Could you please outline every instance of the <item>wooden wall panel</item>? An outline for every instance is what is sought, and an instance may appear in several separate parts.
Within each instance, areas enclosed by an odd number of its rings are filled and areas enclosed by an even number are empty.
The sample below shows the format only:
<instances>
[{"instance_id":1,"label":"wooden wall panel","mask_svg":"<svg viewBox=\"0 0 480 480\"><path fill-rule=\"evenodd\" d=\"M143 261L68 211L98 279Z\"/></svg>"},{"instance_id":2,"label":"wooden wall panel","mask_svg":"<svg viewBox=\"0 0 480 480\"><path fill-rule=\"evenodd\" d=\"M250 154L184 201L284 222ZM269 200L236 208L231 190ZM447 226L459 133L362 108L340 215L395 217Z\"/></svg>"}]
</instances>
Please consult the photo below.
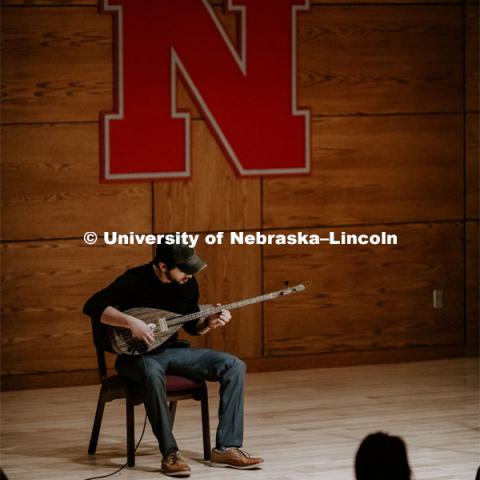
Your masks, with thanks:
<instances>
[{"instance_id":1,"label":"wooden wall panel","mask_svg":"<svg viewBox=\"0 0 480 480\"><path fill-rule=\"evenodd\" d=\"M478 1L473 4L469 4L465 6L465 58L466 86L466 110L472 112L478 112L480 109L480 97L479 93L480 75L479 57L480 53L479 48L479 32L480 14Z\"/></svg>"},{"instance_id":2,"label":"wooden wall panel","mask_svg":"<svg viewBox=\"0 0 480 480\"><path fill-rule=\"evenodd\" d=\"M2 0L2 5L9 6L74 6L78 5L85 6L97 6L101 0Z\"/></svg>"},{"instance_id":3,"label":"wooden wall panel","mask_svg":"<svg viewBox=\"0 0 480 480\"><path fill-rule=\"evenodd\" d=\"M229 303L262 294L261 275L261 246L244 246L232 245L227 241L221 246L216 245L212 246L205 244L203 235L197 249L202 258L208 263L208 268L197 275L201 294L200 300L202 304ZM232 311L232 320L228 327L216 329L205 336L195 337L184 336L194 345L229 352L244 358L260 357L262 353L262 306L258 304Z\"/></svg>"},{"instance_id":4,"label":"wooden wall panel","mask_svg":"<svg viewBox=\"0 0 480 480\"><path fill-rule=\"evenodd\" d=\"M288 278L293 284L306 279L313 280L313 285L307 292L264 304L265 351L267 355L292 355L325 352L368 350L464 343L463 305L464 287L463 248L463 224L455 223L380 226L342 229L348 233L374 233L383 231L398 234L398 246L329 246L325 243L318 247L306 246L266 246L264 250L264 282L266 291ZM436 310L431 306L434 288L443 289L444 307ZM305 231L328 236L328 229Z\"/></svg>"},{"instance_id":5,"label":"wooden wall panel","mask_svg":"<svg viewBox=\"0 0 480 480\"><path fill-rule=\"evenodd\" d=\"M421 2L418 0L357 0L354 3L350 0L310 0L311 5L327 5L329 6L333 4L338 5L353 5L351 4L359 5L366 4L370 6L373 5L378 6L392 4L398 5L419 4L423 4L427 5L430 4L433 6L445 4L463 4L463 0L422 0Z\"/></svg>"},{"instance_id":6,"label":"wooden wall panel","mask_svg":"<svg viewBox=\"0 0 480 480\"><path fill-rule=\"evenodd\" d=\"M479 150L479 137L480 125L478 113L467 113L465 118L466 122L466 184L465 188L466 198L466 217L469 221L473 219L480 220L480 182L479 165L480 161Z\"/></svg>"},{"instance_id":7,"label":"wooden wall panel","mask_svg":"<svg viewBox=\"0 0 480 480\"><path fill-rule=\"evenodd\" d=\"M445 4L453 4L462 5L465 0L422 0L421 2L417 0L356 0L354 3L350 0L310 0L311 5L325 5L329 6L334 5L362 5L377 6L393 4L397 6L402 6L406 5L411 4L431 5L432 7Z\"/></svg>"},{"instance_id":8,"label":"wooden wall panel","mask_svg":"<svg viewBox=\"0 0 480 480\"><path fill-rule=\"evenodd\" d=\"M96 5L103 0L3 0L2 5L20 5L31 6L52 5L59 6L82 5ZM328 4L326 5L336 4L340 5L345 4L352 4L351 0L310 0L310 5L317 5ZM419 3L418 0L378 0L374 3L379 5L386 4L414 4ZM421 4L430 4L434 5L443 4L462 4L463 0L422 0ZM223 6L224 2L223 0L208 0L211 5ZM357 0L355 4L373 4L372 0ZM476 0L466 0L466 3L472 3Z\"/></svg>"},{"instance_id":9,"label":"wooden wall panel","mask_svg":"<svg viewBox=\"0 0 480 480\"><path fill-rule=\"evenodd\" d=\"M2 5L8 6L12 5L39 6L46 5L61 6L84 5L98 5L103 0L3 0ZM355 4L370 4L375 3L376 5L391 4L407 4L419 4L418 0L378 0L374 2L371 0L357 0ZM340 5L345 4L350 5L352 0L310 0L310 5L329 5L336 4ZM434 5L449 4L463 4L464 0L422 0L421 4L430 4ZM220 0L209 0L210 5L223 6L226 1ZM474 3L475 0L465 0L465 3Z\"/></svg>"},{"instance_id":10,"label":"wooden wall panel","mask_svg":"<svg viewBox=\"0 0 480 480\"><path fill-rule=\"evenodd\" d=\"M7 8L5 12L3 35L5 74L6 84L3 90L4 115L2 121L6 123L26 121L86 121L98 120L100 110L111 111L113 107L113 69L112 50L113 16L99 13L97 8L81 8L74 11L67 8ZM215 12L233 43L237 45L236 26L237 14L225 13L222 8L217 6ZM192 118L200 118L200 114L182 86L177 88L178 108L191 110ZM62 58L62 63L58 65L58 58Z\"/></svg>"},{"instance_id":11,"label":"wooden wall panel","mask_svg":"<svg viewBox=\"0 0 480 480\"><path fill-rule=\"evenodd\" d=\"M97 384L99 380L98 368L85 370L73 370L58 372L33 373L18 375L5 375L1 377L3 391L28 389L49 388L84 385L90 385ZM109 363L109 358L106 362Z\"/></svg>"},{"instance_id":12,"label":"wooden wall panel","mask_svg":"<svg viewBox=\"0 0 480 480\"><path fill-rule=\"evenodd\" d=\"M12 240L69 237L82 237L87 230L99 233L113 230L126 232L133 231L142 232L151 231L151 219L152 213L150 184L124 184L108 185L100 184L98 124L40 124L36 125L12 125L3 127L2 178L2 210L3 240Z\"/></svg>"},{"instance_id":13,"label":"wooden wall panel","mask_svg":"<svg viewBox=\"0 0 480 480\"><path fill-rule=\"evenodd\" d=\"M384 116L316 118L313 125L313 156L312 175L308 177L263 179L263 199L264 227L283 227L328 225L457 219L463 218L463 190L464 176L463 153L463 115L442 115L406 116Z\"/></svg>"},{"instance_id":14,"label":"wooden wall panel","mask_svg":"<svg viewBox=\"0 0 480 480\"><path fill-rule=\"evenodd\" d=\"M311 14L303 16L299 28L300 62L300 105L309 105L315 114L340 114L406 112L450 112L463 110L463 6L411 6L407 7L391 6L314 7Z\"/></svg>"},{"instance_id":15,"label":"wooden wall panel","mask_svg":"<svg viewBox=\"0 0 480 480\"><path fill-rule=\"evenodd\" d=\"M258 228L260 224L260 180L255 178L251 179L243 179L239 181L218 145L203 121L194 121L192 131L193 144L192 161L192 180L168 182L159 182L154 185L155 219L155 231L205 231Z\"/></svg>"},{"instance_id":16,"label":"wooden wall panel","mask_svg":"<svg viewBox=\"0 0 480 480\"><path fill-rule=\"evenodd\" d=\"M230 301L278 288L284 280L299 281L316 274L310 292L265 304L265 325L260 306L234 311L230 326L194 340L194 344L229 351L249 360L255 370L384 361L387 356L398 361L447 356L478 352L478 294L475 283L478 269L478 222L464 222L464 201L467 219L478 219L478 24L478 2L456 0L358 0L312 0L312 13L300 16L298 47L300 103L311 105L314 118L314 170L311 177L238 180L203 121L193 121L193 177L190 181L158 182L153 189L149 184L99 185L98 180L98 112L112 109L113 87L112 48L112 17L99 14L96 0L4 0L2 4L2 67L3 131L3 306L3 386L22 387L95 381L95 363L89 323L80 310L86 298L128 267L150 259L150 248L85 247L81 238L85 230L166 231L200 231L304 228L366 223L366 231L389 230L399 234L399 247L246 247L240 246L198 247L210 266L199 278L204 302ZM229 36L236 42L236 15L223 13L222 0L211 0ZM179 88L178 106L190 108L193 119L201 117L185 90ZM445 307L436 311L431 308L431 289L444 288ZM464 150L466 146L467 176L464 186ZM469 242L464 258L464 227ZM464 323L463 293L468 298ZM464 100L468 113L463 122Z\"/></svg>"},{"instance_id":17,"label":"wooden wall panel","mask_svg":"<svg viewBox=\"0 0 480 480\"><path fill-rule=\"evenodd\" d=\"M399 349L391 348L363 351L341 351L312 354L286 355L267 356L255 359L247 359L248 372L261 372L285 370L295 370L317 368L342 367L355 365L386 364L425 361L460 357L464 356L464 345L459 343L454 345L442 345L433 347L429 346L423 347L419 346Z\"/></svg>"},{"instance_id":18,"label":"wooden wall panel","mask_svg":"<svg viewBox=\"0 0 480 480\"><path fill-rule=\"evenodd\" d=\"M2 0L2 5L14 5L37 6L42 6L46 5L61 6L88 5L96 6L102 3L105 0ZM223 0L209 0L210 5L223 5ZM450 0L440 0L443 1L452 1Z\"/></svg>"},{"instance_id":19,"label":"wooden wall panel","mask_svg":"<svg viewBox=\"0 0 480 480\"><path fill-rule=\"evenodd\" d=\"M113 105L112 82L113 78L112 59L112 18L108 15L99 15L97 7L61 8L15 8L3 8L2 15L2 99L3 109L2 122L6 123L59 121L75 121L98 120L100 110L110 111Z\"/></svg>"},{"instance_id":20,"label":"wooden wall panel","mask_svg":"<svg viewBox=\"0 0 480 480\"><path fill-rule=\"evenodd\" d=\"M463 106L463 69L460 63L462 55L463 8L456 6L431 7L427 6L314 7L311 14L302 16L299 29L300 103L310 105L315 114L461 111ZM75 8L75 15L70 8L10 8L5 8L3 24L4 122L41 121L81 121L98 119L99 110L112 110L112 19L107 15L99 15L95 7ZM233 14L222 18L229 32L233 35ZM182 95L181 105L187 100Z\"/></svg>"},{"instance_id":21,"label":"wooden wall panel","mask_svg":"<svg viewBox=\"0 0 480 480\"><path fill-rule=\"evenodd\" d=\"M151 247L141 247L85 246L81 240L3 243L2 248L2 289L2 374L10 375L31 373L64 371L96 368L96 357L93 346L89 319L82 314L83 304L94 292L107 285L126 269L151 260Z\"/></svg>"},{"instance_id":22,"label":"wooden wall panel","mask_svg":"<svg viewBox=\"0 0 480 480\"><path fill-rule=\"evenodd\" d=\"M466 317L466 354L472 356L479 356L480 327L480 311L479 307L480 287L480 232L478 220L471 222L466 222Z\"/></svg>"}]
</instances>

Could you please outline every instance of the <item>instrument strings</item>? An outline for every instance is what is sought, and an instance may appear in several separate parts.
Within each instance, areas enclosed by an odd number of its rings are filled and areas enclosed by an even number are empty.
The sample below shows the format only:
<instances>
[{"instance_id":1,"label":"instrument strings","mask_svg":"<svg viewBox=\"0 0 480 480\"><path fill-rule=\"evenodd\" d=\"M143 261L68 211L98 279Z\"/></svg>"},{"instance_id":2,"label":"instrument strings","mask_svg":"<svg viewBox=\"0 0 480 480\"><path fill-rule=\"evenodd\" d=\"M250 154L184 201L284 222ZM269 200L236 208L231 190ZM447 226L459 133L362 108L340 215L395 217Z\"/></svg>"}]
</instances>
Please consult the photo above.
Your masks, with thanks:
<instances>
[{"instance_id":1,"label":"instrument strings","mask_svg":"<svg viewBox=\"0 0 480 480\"><path fill-rule=\"evenodd\" d=\"M270 300L283 295L296 292L298 288L295 287L271 293L224 305L218 307L214 307L183 316L174 317L166 320L169 326L176 326L198 318L205 317L221 312L223 310L232 310L247 305L261 302L266 300Z\"/></svg>"}]
</instances>

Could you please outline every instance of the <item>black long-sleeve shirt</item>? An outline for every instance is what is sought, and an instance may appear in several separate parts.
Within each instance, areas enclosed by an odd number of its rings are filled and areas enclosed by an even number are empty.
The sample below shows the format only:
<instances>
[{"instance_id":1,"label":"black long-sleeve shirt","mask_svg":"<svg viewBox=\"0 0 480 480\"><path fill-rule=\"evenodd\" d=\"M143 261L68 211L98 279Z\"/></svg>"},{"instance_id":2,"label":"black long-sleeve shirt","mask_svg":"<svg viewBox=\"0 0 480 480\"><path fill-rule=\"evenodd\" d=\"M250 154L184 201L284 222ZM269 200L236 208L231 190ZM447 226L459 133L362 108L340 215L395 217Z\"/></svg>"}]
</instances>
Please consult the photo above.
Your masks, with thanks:
<instances>
[{"instance_id":1,"label":"black long-sleeve shirt","mask_svg":"<svg viewBox=\"0 0 480 480\"><path fill-rule=\"evenodd\" d=\"M95 345L105 350L112 352L106 325L99 321L106 307L111 306L121 311L136 307L146 307L162 309L182 315L199 311L198 301L199 297L198 285L194 277L184 284L168 283L161 282L154 272L152 262L128 270L107 287L94 294L84 305L83 312L91 318ZM196 329L197 319L184 324L184 328L190 335L199 335ZM176 333L164 343L162 347L174 346L178 342Z\"/></svg>"}]
</instances>

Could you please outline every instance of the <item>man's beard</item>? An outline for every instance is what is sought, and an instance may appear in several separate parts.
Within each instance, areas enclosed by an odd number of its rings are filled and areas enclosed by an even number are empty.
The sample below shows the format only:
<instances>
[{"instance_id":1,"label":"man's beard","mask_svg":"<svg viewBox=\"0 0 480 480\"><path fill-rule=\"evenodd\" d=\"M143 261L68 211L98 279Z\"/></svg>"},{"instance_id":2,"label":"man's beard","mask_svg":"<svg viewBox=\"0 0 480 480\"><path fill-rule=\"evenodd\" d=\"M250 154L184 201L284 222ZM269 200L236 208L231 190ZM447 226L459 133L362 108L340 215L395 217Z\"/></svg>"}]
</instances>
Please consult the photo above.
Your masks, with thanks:
<instances>
[{"instance_id":1,"label":"man's beard","mask_svg":"<svg viewBox=\"0 0 480 480\"><path fill-rule=\"evenodd\" d=\"M169 270L167 270L166 273L167 278L173 283L178 285L182 285L188 281L188 277L183 280L178 280L176 279L171 275Z\"/></svg>"}]
</instances>

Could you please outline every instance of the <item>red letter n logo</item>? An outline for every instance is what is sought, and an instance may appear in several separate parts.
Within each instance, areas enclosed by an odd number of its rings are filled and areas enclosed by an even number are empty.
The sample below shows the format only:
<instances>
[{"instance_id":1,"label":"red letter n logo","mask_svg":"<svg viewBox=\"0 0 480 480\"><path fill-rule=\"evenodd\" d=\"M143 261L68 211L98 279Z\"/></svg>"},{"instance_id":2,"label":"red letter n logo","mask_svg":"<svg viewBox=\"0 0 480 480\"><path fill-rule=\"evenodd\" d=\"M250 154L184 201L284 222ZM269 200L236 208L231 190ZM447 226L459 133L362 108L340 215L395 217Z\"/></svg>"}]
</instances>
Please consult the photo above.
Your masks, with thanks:
<instances>
[{"instance_id":1,"label":"red letter n logo","mask_svg":"<svg viewBox=\"0 0 480 480\"><path fill-rule=\"evenodd\" d=\"M298 109L296 80L297 58L296 37L297 11L309 9L308 0L229 0L227 8L239 16L239 49L234 46L222 27L207 0L104 0L103 10L115 13L116 37L115 54L116 60L115 113L102 114L102 170L104 180L127 180L189 177L191 172L190 151L190 114L176 109L176 79L179 75L189 90L199 109L238 175L286 175L308 173L310 169L310 111Z\"/></svg>"}]
</instances>

